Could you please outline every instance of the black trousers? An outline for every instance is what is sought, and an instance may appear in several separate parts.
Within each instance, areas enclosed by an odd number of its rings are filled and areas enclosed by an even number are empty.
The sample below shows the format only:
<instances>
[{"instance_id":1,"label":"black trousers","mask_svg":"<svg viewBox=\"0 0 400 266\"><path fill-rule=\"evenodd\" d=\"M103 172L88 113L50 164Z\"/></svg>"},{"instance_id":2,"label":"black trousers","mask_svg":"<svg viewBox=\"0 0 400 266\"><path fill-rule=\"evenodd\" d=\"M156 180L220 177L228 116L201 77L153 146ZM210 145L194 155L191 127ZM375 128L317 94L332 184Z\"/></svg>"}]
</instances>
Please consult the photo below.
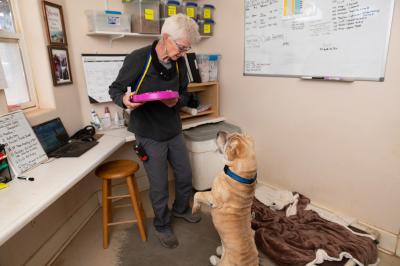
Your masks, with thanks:
<instances>
[{"instance_id":1,"label":"black trousers","mask_svg":"<svg viewBox=\"0 0 400 266\"><path fill-rule=\"evenodd\" d=\"M189 206L192 189L192 172L188 154L183 135L180 134L175 137L167 141L157 141L136 135L136 142L142 146L149 157L148 161L144 162L144 166L150 183L150 197L155 217L153 221L155 227L157 231L163 231L170 227L171 219L171 214L168 208L168 199L169 195L168 186L168 161L172 167L175 179L175 199L173 205L173 211L180 213L185 212Z\"/></svg>"}]
</instances>

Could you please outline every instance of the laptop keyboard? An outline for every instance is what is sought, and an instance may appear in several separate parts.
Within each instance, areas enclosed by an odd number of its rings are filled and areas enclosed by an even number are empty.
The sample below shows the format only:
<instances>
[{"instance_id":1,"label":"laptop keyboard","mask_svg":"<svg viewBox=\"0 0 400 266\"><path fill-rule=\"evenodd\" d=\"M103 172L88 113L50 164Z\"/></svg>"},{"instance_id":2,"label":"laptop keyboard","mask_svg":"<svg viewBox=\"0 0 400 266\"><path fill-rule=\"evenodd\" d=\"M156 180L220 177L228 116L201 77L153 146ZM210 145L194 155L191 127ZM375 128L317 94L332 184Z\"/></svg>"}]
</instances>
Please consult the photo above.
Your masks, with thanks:
<instances>
[{"instance_id":1,"label":"laptop keyboard","mask_svg":"<svg viewBox=\"0 0 400 266\"><path fill-rule=\"evenodd\" d=\"M57 157L77 157L79 156L94 146L99 142L95 141L91 142L86 142L81 141L77 142L73 142L66 144L68 145L63 146L58 149L53 153L50 155Z\"/></svg>"}]
</instances>

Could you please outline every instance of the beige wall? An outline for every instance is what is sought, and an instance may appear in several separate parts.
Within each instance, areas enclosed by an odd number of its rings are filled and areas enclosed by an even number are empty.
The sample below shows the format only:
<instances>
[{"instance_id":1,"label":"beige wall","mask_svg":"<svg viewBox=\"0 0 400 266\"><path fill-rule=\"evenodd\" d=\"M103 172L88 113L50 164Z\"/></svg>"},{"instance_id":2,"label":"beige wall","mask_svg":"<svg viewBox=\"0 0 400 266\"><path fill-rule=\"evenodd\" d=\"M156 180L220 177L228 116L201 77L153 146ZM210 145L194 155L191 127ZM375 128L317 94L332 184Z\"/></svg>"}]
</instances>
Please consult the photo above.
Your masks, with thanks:
<instances>
[{"instance_id":1,"label":"beige wall","mask_svg":"<svg viewBox=\"0 0 400 266\"><path fill-rule=\"evenodd\" d=\"M223 115L253 135L256 141L260 180L284 188L300 192L310 197L315 201L332 209L352 216L393 233L398 234L400 229L400 93L399 87L400 81L400 6L396 4L387 64L385 83L359 81L351 83L306 81L297 78L255 77L243 76L244 44L244 6L243 1L228 1L216 0L217 12L217 25L215 35L209 42L209 47L214 47L222 53L221 70L221 103Z\"/></svg>"}]
</instances>

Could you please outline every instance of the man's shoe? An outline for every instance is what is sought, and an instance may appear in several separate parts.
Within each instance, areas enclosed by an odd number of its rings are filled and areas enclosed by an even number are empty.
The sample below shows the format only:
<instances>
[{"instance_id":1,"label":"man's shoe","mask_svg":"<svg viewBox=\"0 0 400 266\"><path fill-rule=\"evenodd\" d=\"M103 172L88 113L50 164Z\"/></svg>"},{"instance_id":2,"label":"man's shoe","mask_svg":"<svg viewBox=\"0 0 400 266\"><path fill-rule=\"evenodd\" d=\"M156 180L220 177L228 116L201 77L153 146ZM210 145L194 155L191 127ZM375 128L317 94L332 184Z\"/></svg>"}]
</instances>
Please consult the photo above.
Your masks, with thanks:
<instances>
[{"instance_id":1,"label":"man's shoe","mask_svg":"<svg viewBox=\"0 0 400 266\"><path fill-rule=\"evenodd\" d=\"M161 232L156 230L155 231L156 235L163 246L167 248L174 248L178 247L179 243L176 237L171 229L166 229L166 230Z\"/></svg>"},{"instance_id":2,"label":"man's shoe","mask_svg":"<svg viewBox=\"0 0 400 266\"><path fill-rule=\"evenodd\" d=\"M191 223L198 223L201 219L201 217L199 213L192 214L192 212L191 208L189 208L183 213L181 213L181 214L174 211L172 212L174 217L181 218L182 218L188 222Z\"/></svg>"}]
</instances>

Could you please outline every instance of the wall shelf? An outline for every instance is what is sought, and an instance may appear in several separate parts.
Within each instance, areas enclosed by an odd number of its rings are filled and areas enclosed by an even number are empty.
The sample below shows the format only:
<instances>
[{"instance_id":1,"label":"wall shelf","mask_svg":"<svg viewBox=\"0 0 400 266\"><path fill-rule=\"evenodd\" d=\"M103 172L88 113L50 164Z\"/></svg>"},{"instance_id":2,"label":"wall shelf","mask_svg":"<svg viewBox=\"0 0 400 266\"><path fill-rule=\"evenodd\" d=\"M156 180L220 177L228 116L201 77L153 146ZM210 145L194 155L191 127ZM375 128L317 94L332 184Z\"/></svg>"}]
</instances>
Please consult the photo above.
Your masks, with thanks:
<instances>
[{"instance_id":1,"label":"wall shelf","mask_svg":"<svg viewBox=\"0 0 400 266\"><path fill-rule=\"evenodd\" d=\"M125 32L121 32L101 31L96 31L94 32L88 32L87 35L90 36L102 36L110 38L110 46L111 46L113 41L119 39L127 37L142 38L152 38L156 39L162 36L159 34L149 34L139 33ZM201 36L201 39L206 39L211 37L213 36Z\"/></svg>"}]
</instances>

